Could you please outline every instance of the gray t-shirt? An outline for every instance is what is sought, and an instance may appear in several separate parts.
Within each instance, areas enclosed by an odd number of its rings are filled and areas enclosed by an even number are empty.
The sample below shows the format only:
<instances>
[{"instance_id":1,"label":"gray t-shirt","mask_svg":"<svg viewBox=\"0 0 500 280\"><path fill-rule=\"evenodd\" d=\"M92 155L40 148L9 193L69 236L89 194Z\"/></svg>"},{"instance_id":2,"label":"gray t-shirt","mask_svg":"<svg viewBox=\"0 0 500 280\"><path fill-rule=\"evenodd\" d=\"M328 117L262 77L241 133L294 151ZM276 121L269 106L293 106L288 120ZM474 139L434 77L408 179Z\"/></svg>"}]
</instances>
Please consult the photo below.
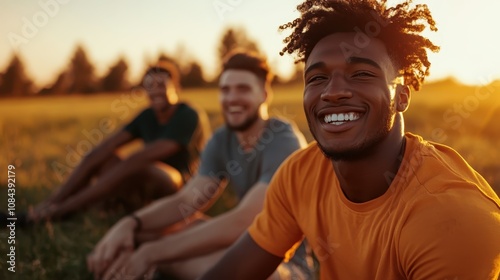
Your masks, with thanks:
<instances>
[{"instance_id":1,"label":"gray t-shirt","mask_svg":"<svg viewBox=\"0 0 500 280\"><path fill-rule=\"evenodd\" d=\"M214 177L218 179L225 178L228 182L228 187L231 187L240 199L241 199L254 184L258 182L262 182L269 183L273 175L283 161L293 152L304 146L305 142L304 137L301 132L289 123L276 118L271 118L267 123L265 128L254 147L251 151L245 152L237 138L235 132L224 126L218 129L209 141L202 153L201 158L201 165L199 169L199 174L205 176Z\"/></svg>"}]
</instances>

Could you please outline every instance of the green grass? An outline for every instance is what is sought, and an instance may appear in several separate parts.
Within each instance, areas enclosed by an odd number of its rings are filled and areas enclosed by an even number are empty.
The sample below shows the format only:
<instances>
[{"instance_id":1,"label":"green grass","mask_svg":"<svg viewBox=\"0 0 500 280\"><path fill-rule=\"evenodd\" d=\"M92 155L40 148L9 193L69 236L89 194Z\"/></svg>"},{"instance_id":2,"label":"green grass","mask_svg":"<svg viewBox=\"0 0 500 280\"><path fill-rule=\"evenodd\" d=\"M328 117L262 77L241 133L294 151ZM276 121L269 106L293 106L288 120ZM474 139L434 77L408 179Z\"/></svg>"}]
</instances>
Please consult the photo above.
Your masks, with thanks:
<instances>
[{"instance_id":1,"label":"green grass","mask_svg":"<svg viewBox=\"0 0 500 280\"><path fill-rule=\"evenodd\" d=\"M7 191L7 165L11 164L16 167L16 211L20 211L42 200L55 187L59 184L87 149L95 146L97 133L105 137L120 127L147 105L146 98L125 93L116 95L106 94L87 96L49 97L29 99L0 99L0 178L0 198L2 211L6 211ZM428 139L447 144L459 151L465 159L489 181L496 191L500 194L499 148L500 131L494 121L500 119L500 87L496 86L482 88L462 86L448 82L426 85L421 92L414 93L410 109L405 115L407 130L421 135ZM63 222L54 224L48 223L26 230L16 230L16 274L9 272L5 259L8 249L6 230L0 230L0 279L92 279L85 266L85 256L108 229L124 212L110 213L95 210L91 210ZM302 92L301 86L276 87L270 113L294 120L308 141L312 141L303 112L301 100ZM212 128L216 128L222 123L216 89L211 89L184 91L181 97L207 110ZM216 213L235 201L227 197L211 213ZM467 109L461 115L453 111L456 105ZM443 114L448 110L453 110L447 116Z\"/></svg>"}]
</instances>

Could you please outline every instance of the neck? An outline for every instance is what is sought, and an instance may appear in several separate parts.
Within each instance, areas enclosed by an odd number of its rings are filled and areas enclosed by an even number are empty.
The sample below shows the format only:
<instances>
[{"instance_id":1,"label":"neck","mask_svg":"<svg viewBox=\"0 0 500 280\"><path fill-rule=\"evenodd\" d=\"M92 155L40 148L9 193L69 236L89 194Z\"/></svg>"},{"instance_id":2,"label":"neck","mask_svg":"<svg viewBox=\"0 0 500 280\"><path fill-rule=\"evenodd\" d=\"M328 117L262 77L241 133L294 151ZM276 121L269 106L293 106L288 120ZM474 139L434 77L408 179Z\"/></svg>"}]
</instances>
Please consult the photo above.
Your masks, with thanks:
<instances>
[{"instance_id":1,"label":"neck","mask_svg":"<svg viewBox=\"0 0 500 280\"><path fill-rule=\"evenodd\" d=\"M252 149L255 145L260 137L267 123L268 119L266 118L259 117L249 128L244 131L236 131L236 135L241 147L242 147L244 151L248 151Z\"/></svg>"},{"instance_id":2,"label":"neck","mask_svg":"<svg viewBox=\"0 0 500 280\"><path fill-rule=\"evenodd\" d=\"M176 104L170 104L170 102L167 106L160 110L154 110L156 117L159 123L163 124L167 122L170 118L174 110Z\"/></svg>"},{"instance_id":3,"label":"neck","mask_svg":"<svg viewBox=\"0 0 500 280\"><path fill-rule=\"evenodd\" d=\"M400 166L404 153L405 141L402 122L402 116L396 118L393 129L386 138L380 143L375 152L362 159L354 161L333 161L334 168L345 196L351 201L356 203L360 203L372 200L384 194L388 189L392 181Z\"/></svg>"}]
</instances>

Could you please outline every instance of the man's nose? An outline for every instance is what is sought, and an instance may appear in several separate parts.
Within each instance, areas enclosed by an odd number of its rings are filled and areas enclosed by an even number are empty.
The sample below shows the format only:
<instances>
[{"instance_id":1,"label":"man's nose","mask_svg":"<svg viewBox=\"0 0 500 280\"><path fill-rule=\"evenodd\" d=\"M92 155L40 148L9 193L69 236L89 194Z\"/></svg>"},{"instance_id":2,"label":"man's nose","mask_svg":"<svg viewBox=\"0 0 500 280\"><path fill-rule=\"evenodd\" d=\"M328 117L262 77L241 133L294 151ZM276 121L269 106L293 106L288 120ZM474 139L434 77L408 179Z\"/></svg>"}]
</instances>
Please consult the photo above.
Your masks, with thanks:
<instances>
[{"instance_id":1,"label":"man's nose","mask_svg":"<svg viewBox=\"0 0 500 280\"><path fill-rule=\"evenodd\" d=\"M342 100L352 98L352 91L349 86L349 84L344 76L345 75L337 74L332 76L332 77L324 89L321 95L321 100L328 102L338 102Z\"/></svg>"},{"instance_id":2,"label":"man's nose","mask_svg":"<svg viewBox=\"0 0 500 280\"><path fill-rule=\"evenodd\" d=\"M227 102L233 102L237 100L238 99L238 95L235 91L231 90L229 90L223 94L223 100Z\"/></svg>"}]
</instances>

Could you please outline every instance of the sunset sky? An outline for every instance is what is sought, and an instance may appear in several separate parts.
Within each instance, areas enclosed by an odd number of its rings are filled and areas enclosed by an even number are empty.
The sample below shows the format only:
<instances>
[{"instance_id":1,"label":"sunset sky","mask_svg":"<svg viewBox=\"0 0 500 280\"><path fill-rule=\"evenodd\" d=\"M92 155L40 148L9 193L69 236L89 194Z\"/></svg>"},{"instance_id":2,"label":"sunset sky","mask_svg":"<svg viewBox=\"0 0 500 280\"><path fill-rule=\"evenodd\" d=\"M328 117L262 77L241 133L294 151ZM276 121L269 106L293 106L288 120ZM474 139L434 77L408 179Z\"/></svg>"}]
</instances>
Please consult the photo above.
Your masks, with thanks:
<instances>
[{"instance_id":1,"label":"sunset sky","mask_svg":"<svg viewBox=\"0 0 500 280\"><path fill-rule=\"evenodd\" d=\"M216 75L217 49L223 29L229 25L242 26L268 56L271 64L278 73L285 76L291 72L293 59L288 56L280 57L278 53L283 46L282 41L286 34L279 34L277 30L279 25L295 19L299 14L295 9L300 0L201 0L171 1L154 0L140 1L134 0L110 1L43 0L34 1L0 0L0 72L4 71L14 51L18 51L26 67L27 73L39 87L52 83L57 75L66 67L77 43L82 43L100 76L122 55L129 63L130 77L135 80L142 74L146 60L154 60L160 52L172 53L181 48L203 64L207 78ZM453 76L465 83L485 84L500 77L500 48L499 21L500 0L455 0L451 1L435 0L421 0L414 3L428 3L440 30L435 34L430 34L431 39L442 48L440 53L431 55L432 68L430 80ZM216 8L228 7L225 12Z\"/></svg>"}]
</instances>

